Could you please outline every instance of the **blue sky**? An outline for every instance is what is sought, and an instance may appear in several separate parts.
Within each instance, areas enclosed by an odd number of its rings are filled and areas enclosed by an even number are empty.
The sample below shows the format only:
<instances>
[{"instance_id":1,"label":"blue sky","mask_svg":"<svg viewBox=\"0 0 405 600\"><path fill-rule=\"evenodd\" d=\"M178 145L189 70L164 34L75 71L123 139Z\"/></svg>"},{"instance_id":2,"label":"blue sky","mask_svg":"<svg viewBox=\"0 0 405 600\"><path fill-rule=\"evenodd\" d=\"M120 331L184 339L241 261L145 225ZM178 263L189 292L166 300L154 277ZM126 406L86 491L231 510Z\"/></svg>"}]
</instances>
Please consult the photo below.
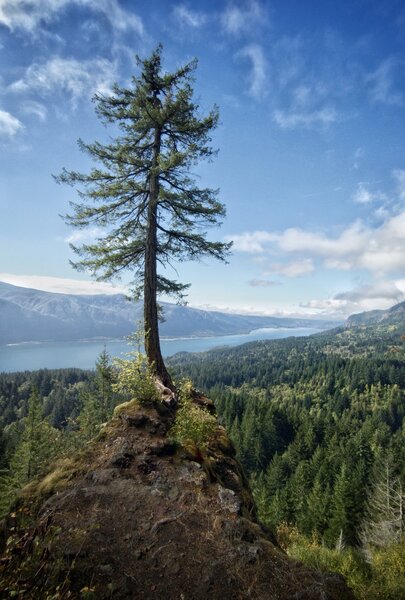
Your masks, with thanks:
<instances>
[{"instance_id":1,"label":"blue sky","mask_svg":"<svg viewBox=\"0 0 405 600\"><path fill-rule=\"evenodd\" d=\"M164 45L165 66L170 71L196 55L199 60L195 90L205 111L215 103L220 107L221 122L213 141L220 151L215 162L198 167L201 184L221 188L220 198L227 205L227 216L221 228L210 232L211 239L234 240L233 254L229 265L207 262L178 265L179 280L193 283L188 297L190 305L238 311L290 315L342 316L371 308L385 308L405 298L405 9L402 0L393 1L205 0L195 1L147 0L0 0L0 280L55 291L101 291L107 288L88 283L90 278L71 269L69 240L78 240L78 233L68 228L58 215L68 212L68 201L76 198L73 190L55 185L51 176L65 168L86 171L92 166L77 147L77 139L106 141L109 132L97 120L91 98L96 91L108 92L115 80L125 86L134 70L134 55L148 56L159 41Z\"/></svg>"}]
</instances>

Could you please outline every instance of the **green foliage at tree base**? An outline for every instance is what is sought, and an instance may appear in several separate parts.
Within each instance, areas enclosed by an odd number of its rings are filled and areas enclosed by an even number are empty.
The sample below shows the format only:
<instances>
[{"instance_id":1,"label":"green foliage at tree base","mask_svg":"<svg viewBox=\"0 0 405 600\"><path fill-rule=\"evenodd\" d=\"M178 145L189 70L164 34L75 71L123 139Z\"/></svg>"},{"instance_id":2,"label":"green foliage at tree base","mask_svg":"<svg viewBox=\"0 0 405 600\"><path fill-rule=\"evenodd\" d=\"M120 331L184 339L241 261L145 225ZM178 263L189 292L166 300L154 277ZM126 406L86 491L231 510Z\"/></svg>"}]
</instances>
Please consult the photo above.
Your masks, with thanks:
<instances>
[{"instance_id":1,"label":"green foliage at tree base","mask_svg":"<svg viewBox=\"0 0 405 600\"><path fill-rule=\"evenodd\" d=\"M179 391L180 404L176 414L176 418L171 430L171 435L175 440L184 445L188 442L192 442L200 449L204 448L213 434L217 425L217 419L205 409L193 404L191 395L192 389L192 385L191 381L184 380L181 385Z\"/></svg>"},{"instance_id":2,"label":"green foliage at tree base","mask_svg":"<svg viewBox=\"0 0 405 600\"><path fill-rule=\"evenodd\" d=\"M130 359L115 359L114 364L116 371L116 380L112 387L115 392L120 395L123 401L137 401L141 404L145 404L160 400L152 370L145 356L141 353L137 351L129 353Z\"/></svg>"}]
</instances>

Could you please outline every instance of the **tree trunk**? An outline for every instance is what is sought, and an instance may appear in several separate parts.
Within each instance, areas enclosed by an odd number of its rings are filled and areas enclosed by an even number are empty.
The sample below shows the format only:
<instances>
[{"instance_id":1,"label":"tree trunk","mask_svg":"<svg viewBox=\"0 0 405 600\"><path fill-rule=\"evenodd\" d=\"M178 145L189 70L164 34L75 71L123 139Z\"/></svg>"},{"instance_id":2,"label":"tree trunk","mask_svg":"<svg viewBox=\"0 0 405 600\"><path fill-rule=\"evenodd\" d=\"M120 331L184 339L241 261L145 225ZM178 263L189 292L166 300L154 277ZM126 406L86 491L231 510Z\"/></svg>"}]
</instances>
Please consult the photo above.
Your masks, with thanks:
<instances>
[{"instance_id":1,"label":"tree trunk","mask_svg":"<svg viewBox=\"0 0 405 600\"><path fill-rule=\"evenodd\" d=\"M157 170L156 172L160 150L161 132L157 128L155 132L153 161L149 184L149 200L146 241L144 273L144 318L145 350L149 365L163 384L173 390L173 384L170 376L165 366L161 352L158 325L157 290L157 204L159 192L159 180Z\"/></svg>"}]
</instances>

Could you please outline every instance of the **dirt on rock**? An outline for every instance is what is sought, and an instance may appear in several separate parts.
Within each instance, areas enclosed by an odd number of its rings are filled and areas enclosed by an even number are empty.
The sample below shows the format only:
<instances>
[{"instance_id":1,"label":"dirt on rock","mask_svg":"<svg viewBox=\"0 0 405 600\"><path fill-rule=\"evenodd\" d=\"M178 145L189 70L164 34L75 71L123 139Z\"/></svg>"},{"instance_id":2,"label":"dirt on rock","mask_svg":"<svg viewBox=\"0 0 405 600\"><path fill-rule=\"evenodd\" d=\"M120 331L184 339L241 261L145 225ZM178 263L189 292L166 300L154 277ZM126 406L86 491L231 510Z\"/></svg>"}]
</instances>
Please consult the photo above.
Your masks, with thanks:
<instances>
[{"instance_id":1,"label":"dirt on rock","mask_svg":"<svg viewBox=\"0 0 405 600\"><path fill-rule=\"evenodd\" d=\"M4 523L0 535L0 597L46 600L73 598L164 600L248 599L301 600L352 600L353 596L340 575L316 572L289 558L278 546L272 534L257 522L252 496L232 445L223 428L219 426L208 447L203 452L192 446L186 448L178 447L168 435L172 414L160 406L139 407L134 404L124 407L86 451L60 464L43 480L28 487Z\"/></svg>"}]
</instances>

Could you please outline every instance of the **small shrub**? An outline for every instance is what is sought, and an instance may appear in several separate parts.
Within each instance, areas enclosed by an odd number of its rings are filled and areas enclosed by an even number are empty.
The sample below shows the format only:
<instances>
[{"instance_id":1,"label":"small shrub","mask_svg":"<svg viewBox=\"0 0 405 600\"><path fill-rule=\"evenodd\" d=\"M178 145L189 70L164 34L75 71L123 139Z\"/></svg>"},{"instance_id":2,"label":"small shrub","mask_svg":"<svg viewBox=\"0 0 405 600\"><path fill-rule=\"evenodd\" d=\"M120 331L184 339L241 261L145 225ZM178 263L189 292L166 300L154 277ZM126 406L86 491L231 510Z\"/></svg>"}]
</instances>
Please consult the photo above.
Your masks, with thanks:
<instances>
[{"instance_id":1,"label":"small shrub","mask_svg":"<svg viewBox=\"0 0 405 600\"><path fill-rule=\"evenodd\" d=\"M405 540L398 544L394 543L382 548L368 548L369 560L366 560L365 555L358 549L351 547L340 549L326 547L316 536L308 537L300 533L296 527L283 523L278 527L277 536L281 546L285 549L290 556L320 571L336 572L342 574L358 600L398 600L403 597L403 591L405 587Z\"/></svg>"},{"instance_id":2,"label":"small shrub","mask_svg":"<svg viewBox=\"0 0 405 600\"><path fill-rule=\"evenodd\" d=\"M215 431L217 424L217 419L205 409L199 407L192 403L191 395L192 385L190 381L186 380L181 383L179 390L179 407L177 411L176 418L171 430L172 437L181 444L184 444L191 441L199 448L204 448Z\"/></svg>"},{"instance_id":3,"label":"small shrub","mask_svg":"<svg viewBox=\"0 0 405 600\"><path fill-rule=\"evenodd\" d=\"M277 526L276 534L277 540L283 550L287 551L289 547L296 543L301 539L301 535L297 527L286 522L282 522Z\"/></svg>"},{"instance_id":4,"label":"small shrub","mask_svg":"<svg viewBox=\"0 0 405 600\"><path fill-rule=\"evenodd\" d=\"M399 543L392 543L382 549L374 549L371 555L373 578L369 592L369 597L377 600L396 600L404 596L405 584L405 538Z\"/></svg>"},{"instance_id":5,"label":"small shrub","mask_svg":"<svg viewBox=\"0 0 405 600\"><path fill-rule=\"evenodd\" d=\"M114 359L114 365L117 370L117 377L116 381L112 386L113 391L123 396L123 399L130 401L137 401L141 404L157 401L159 397L154 378L146 358L140 351L129 353L130 359Z\"/></svg>"}]
</instances>

